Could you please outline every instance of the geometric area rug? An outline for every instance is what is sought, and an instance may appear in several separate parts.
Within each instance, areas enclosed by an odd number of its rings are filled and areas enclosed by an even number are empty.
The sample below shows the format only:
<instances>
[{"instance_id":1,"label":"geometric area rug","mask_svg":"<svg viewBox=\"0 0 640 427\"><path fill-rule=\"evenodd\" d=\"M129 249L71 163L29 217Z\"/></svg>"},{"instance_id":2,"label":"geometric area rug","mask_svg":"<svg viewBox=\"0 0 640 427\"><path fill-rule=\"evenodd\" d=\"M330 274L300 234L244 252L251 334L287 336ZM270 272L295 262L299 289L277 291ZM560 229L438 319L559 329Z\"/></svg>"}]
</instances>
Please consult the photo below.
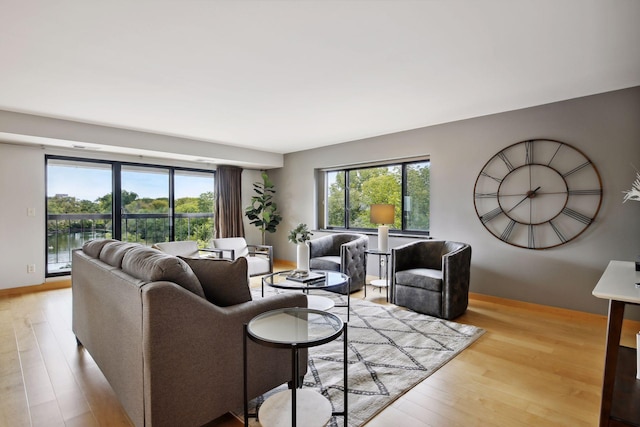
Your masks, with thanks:
<instances>
[{"instance_id":1,"label":"geometric area rug","mask_svg":"<svg viewBox=\"0 0 640 427\"><path fill-rule=\"evenodd\" d=\"M461 324L416 313L394 305L382 305L352 297L350 318L348 325L348 426L361 426L405 393L455 357L483 334L484 330L474 326ZM302 387L316 390L329 400L334 411L342 411L344 394L343 371L343 341L341 336L332 342L309 349L308 371L304 378ZM287 388L283 386L251 401L250 412L255 413L256 406L260 406L269 395ZM326 425L332 427L344 427L343 416L334 416ZM346 308L336 307L330 311L346 321ZM338 294L319 291L339 303L344 297ZM250 426L260 426L259 422L251 417Z\"/></svg>"}]
</instances>

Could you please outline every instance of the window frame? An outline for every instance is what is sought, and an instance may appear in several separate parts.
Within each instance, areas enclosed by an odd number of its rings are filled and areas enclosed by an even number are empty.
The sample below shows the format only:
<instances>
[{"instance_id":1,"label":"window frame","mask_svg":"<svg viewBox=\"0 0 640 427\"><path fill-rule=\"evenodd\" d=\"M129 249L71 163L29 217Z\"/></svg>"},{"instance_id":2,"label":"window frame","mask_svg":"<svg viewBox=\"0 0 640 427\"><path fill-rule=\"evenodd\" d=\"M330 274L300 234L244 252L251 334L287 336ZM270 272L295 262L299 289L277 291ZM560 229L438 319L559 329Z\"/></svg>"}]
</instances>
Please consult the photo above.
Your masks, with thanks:
<instances>
[{"instance_id":1,"label":"window frame","mask_svg":"<svg viewBox=\"0 0 640 427\"><path fill-rule=\"evenodd\" d=\"M349 193L350 187L349 176L351 171L374 168L397 167L401 167L401 208L401 229L390 228L390 233L398 235L407 235L430 236L430 230L423 230L407 229L407 217L408 213L405 209L408 182L407 175L407 166L419 163L427 163L429 168L431 167L431 160L428 156L384 162L366 163L339 167L318 169L316 175L318 182L318 217L322 221L318 224L320 229L330 231L342 231L377 232L377 228L373 227L354 227L350 226L350 202ZM328 173L344 173L345 185L343 207L344 205L344 226L329 225L328 210L329 190Z\"/></svg>"},{"instance_id":2,"label":"window frame","mask_svg":"<svg viewBox=\"0 0 640 427\"><path fill-rule=\"evenodd\" d=\"M214 185L212 189L215 198L215 187L216 171L212 170L174 166L151 164L132 162L87 158L58 155L45 155L45 192L44 196L45 202L45 231L47 228L47 223L49 219L48 204L48 168L50 160L61 161L78 162L92 164L106 164L111 166L112 180L112 210L111 215L112 227L111 232L114 239L121 240L122 236L122 217L123 219L121 194L122 186L122 167L133 167L150 168L167 170L169 175L168 191L169 197L169 241L175 240L175 221L177 217L175 213L175 176L176 172L194 172L198 173L211 174L214 180ZM47 264L45 264L45 278L71 275L70 271L56 272L50 272ZM45 242L45 260L48 260L48 249L47 242ZM215 220L215 208L211 213L211 217Z\"/></svg>"}]
</instances>

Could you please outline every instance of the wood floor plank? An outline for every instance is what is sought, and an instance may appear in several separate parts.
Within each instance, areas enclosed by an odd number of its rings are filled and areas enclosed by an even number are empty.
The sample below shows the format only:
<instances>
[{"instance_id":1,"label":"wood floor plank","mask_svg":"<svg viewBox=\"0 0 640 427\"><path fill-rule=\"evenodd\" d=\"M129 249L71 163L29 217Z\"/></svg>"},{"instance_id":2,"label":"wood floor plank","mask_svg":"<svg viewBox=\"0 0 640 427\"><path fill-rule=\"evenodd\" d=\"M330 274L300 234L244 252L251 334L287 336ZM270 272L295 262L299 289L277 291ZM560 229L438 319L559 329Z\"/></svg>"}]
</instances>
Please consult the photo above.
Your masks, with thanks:
<instances>
[{"instance_id":1,"label":"wood floor plank","mask_svg":"<svg viewBox=\"0 0 640 427\"><path fill-rule=\"evenodd\" d=\"M592 426L597 424L604 357L607 317L479 295L471 295L469 311L455 321L484 328L487 332L475 343L372 419L366 427L409 426L415 427L468 426ZM132 427L131 423L111 388L89 354L81 347L77 347L71 328L71 290L67 288L28 293L10 292L0 294L0 427L53 426L90 427L104 425L119 427ZM624 320L621 344L635 347L635 335L640 329L640 322ZM227 415L209 423L208 427L238 427L242 425L236 418ZM386 303L384 297L376 292L368 292L367 299L379 303ZM361 290L352 297L364 298ZM253 278L252 285L259 284L259 278Z\"/></svg>"}]
</instances>

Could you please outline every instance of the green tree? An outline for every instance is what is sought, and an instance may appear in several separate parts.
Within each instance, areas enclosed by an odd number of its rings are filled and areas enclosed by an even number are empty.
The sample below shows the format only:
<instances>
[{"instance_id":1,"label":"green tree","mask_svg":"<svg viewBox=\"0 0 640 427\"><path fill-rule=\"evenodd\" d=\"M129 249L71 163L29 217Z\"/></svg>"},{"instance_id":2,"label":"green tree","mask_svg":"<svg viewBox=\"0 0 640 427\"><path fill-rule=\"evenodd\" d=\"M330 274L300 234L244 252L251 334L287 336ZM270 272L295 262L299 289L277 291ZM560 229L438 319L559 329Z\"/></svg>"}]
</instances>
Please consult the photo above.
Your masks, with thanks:
<instances>
[{"instance_id":1,"label":"green tree","mask_svg":"<svg viewBox=\"0 0 640 427\"><path fill-rule=\"evenodd\" d=\"M214 199L214 193L210 191L211 192L206 192L201 194L198 199L198 206L199 212L214 212L215 204Z\"/></svg>"},{"instance_id":2,"label":"green tree","mask_svg":"<svg viewBox=\"0 0 640 427\"><path fill-rule=\"evenodd\" d=\"M328 203L327 214L328 226L343 227L345 223L345 172L341 171L328 173L335 175L335 181L330 186L327 193L328 193L327 197Z\"/></svg>"}]
</instances>

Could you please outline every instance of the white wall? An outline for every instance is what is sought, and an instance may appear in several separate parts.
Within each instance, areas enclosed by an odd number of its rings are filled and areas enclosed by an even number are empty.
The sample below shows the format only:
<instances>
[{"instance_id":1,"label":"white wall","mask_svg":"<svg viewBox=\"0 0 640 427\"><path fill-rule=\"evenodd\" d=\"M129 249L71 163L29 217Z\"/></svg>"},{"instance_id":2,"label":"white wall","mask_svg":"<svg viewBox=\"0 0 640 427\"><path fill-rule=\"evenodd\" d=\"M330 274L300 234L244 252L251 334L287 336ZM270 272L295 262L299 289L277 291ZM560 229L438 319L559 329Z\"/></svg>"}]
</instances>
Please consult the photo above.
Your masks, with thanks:
<instances>
[{"instance_id":1,"label":"white wall","mask_svg":"<svg viewBox=\"0 0 640 427\"><path fill-rule=\"evenodd\" d=\"M0 144L0 198L1 202L0 215L0 268L1 274L0 289L38 284L44 283L45 237L44 156L42 150L34 148L27 148ZM35 273L27 273L27 264L35 264ZM35 208L35 216L27 216L28 208Z\"/></svg>"},{"instance_id":2,"label":"white wall","mask_svg":"<svg viewBox=\"0 0 640 427\"><path fill-rule=\"evenodd\" d=\"M295 260L295 248L285 240L288 230L300 222L316 225L314 169L350 164L423 155L431 156L431 234L434 238L469 242L472 247L472 292L585 311L606 313L606 302L592 296L591 292L610 259L633 260L640 254L640 202L622 203L622 191L630 188L635 175L634 166L640 169L640 87L404 132L285 155L285 167L270 172L279 191L278 199L285 222L270 242L275 246L276 258ZM558 248L546 250L526 250L508 245L495 238L482 226L475 213L473 201L473 189L476 177L487 160L501 149L513 143L533 138L548 138L563 141L580 149L595 163L602 177L604 194L602 208L595 222L578 239ZM390 246L401 244L403 239L391 238ZM373 235L370 241L375 248L376 241Z\"/></svg>"}]
</instances>

